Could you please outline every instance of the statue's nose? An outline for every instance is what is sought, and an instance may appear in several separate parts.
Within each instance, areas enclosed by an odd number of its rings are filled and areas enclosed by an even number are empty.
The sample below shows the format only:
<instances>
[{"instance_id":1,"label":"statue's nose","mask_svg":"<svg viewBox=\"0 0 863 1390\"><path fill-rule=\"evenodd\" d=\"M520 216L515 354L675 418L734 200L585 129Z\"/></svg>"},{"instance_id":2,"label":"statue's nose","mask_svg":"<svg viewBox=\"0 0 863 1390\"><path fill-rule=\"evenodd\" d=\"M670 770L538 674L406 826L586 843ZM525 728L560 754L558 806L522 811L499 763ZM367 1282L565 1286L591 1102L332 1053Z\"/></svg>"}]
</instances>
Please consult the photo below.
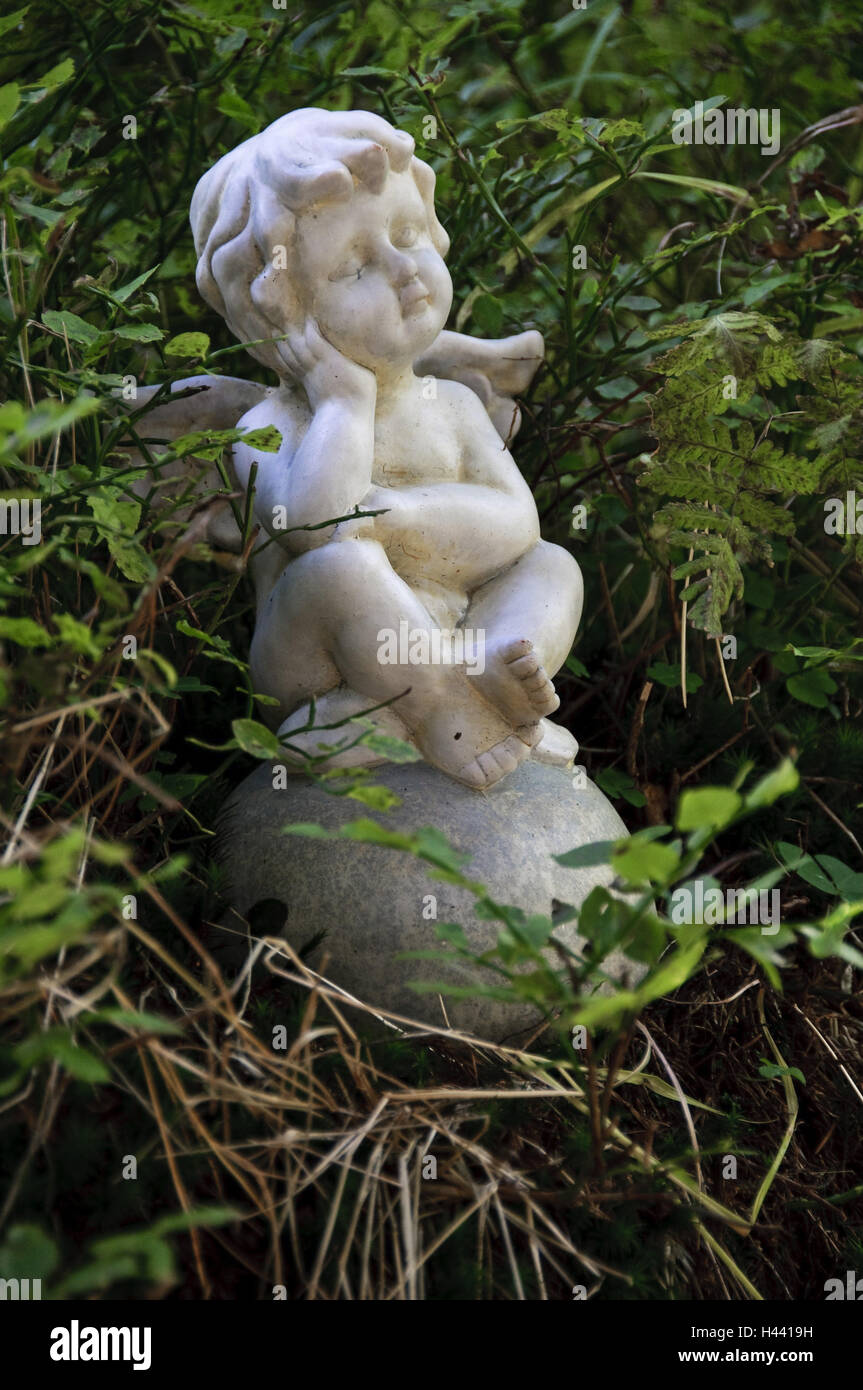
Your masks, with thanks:
<instances>
[{"instance_id":1,"label":"statue's nose","mask_svg":"<svg viewBox=\"0 0 863 1390\"><path fill-rule=\"evenodd\" d=\"M413 257L397 248L391 246L386 249L386 260L389 273L397 289L402 289L417 277L417 265Z\"/></svg>"}]
</instances>

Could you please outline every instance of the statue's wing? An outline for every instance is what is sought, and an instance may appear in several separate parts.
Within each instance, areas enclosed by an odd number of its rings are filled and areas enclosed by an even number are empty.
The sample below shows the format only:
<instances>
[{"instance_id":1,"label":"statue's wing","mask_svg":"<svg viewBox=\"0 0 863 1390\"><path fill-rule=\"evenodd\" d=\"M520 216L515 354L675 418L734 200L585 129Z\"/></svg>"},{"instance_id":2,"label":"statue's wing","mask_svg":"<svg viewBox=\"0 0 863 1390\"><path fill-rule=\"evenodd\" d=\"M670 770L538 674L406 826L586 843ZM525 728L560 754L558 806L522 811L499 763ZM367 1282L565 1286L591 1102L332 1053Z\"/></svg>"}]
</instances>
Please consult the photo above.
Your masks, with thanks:
<instances>
[{"instance_id":1,"label":"statue's wing","mask_svg":"<svg viewBox=\"0 0 863 1390\"><path fill-rule=\"evenodd\" d=\"M233 429L244 414L271 394L273 388L235 378L201 375L172 383L171 396L137 417L137 412L151 400L160 388L156 386L140 388L128 409L136 414L134 425L137 438L154 461L182 436L199 431ZM213 461L194 456L187 456L155 469L132 435L120 441L119 449L132 465L147 468L148 476L130 483L130 490L144 498L157 483L160 497L174 501L176 521L183 525L192 511L210 492L224 491L224 480ZM215 548L237 551L241 550L241 538L231 507L214 509L205 538ZM223 453L229 477L233 477L230 460L231 450L228 446Z\"/></svg>"},{"instance_id":2,"label":"statue's wing","mask_svg":"<svg viewBox=\"0 0 863 1390\"><path fill-rule=\"evenodd\" d=\"M522 417L514 397L526 390L544 356L543 336L537 331L530 330L511 337L493 340L485 340L449 331L442 332L428 350L414 363L414 371L418 376L431 375L458 381L472 389L482 400L501 438L508 443L516 435Z\"/></svg>"}]
</instances>

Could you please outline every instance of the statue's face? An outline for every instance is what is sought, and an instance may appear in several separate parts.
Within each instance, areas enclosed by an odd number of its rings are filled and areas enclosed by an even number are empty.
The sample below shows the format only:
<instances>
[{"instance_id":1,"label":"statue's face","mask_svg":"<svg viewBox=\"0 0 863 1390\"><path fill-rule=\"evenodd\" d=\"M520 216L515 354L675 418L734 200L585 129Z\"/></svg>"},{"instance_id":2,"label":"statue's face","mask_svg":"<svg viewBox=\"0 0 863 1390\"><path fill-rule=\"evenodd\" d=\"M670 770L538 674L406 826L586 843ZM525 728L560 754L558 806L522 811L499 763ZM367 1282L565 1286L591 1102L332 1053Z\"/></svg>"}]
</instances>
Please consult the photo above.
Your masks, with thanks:
<instances>
[{"instance_id":1,"label":"statue's face","mask_svg":"<svg viewBox=\"0 0 863 1390\"><path fill-rule=\"evenodd\" d=\"M301 214L297 226L298 280L309 312L315 316L325 337L346 356L368 368L409 366L434 341L445 324L452 301L452 284L444 261L432 243L424 202L410 172L389 173L383 191L375 194L359 184L349 202L328 204Z\"/></svg>"}]
</instances>

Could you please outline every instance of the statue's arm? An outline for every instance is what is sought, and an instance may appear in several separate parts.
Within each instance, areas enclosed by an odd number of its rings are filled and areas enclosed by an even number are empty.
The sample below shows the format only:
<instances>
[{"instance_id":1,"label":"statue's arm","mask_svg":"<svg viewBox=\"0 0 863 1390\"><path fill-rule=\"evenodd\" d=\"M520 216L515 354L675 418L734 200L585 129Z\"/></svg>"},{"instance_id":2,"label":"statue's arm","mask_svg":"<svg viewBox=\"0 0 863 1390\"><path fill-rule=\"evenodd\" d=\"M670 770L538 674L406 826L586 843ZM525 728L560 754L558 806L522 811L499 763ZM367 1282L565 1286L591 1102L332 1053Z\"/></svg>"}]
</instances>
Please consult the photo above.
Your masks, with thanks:
<instances>
[{"instance_id":1,"label":"statue's arm","mask_svg":"<svg viewBox=\"0 0 863 1390\"><path fill-rule=\"evenodd\" d=\"M362 398L331 397L320 402L313 413L281 391L241 419L240 428L252 430L267 425L275 426L283 437L278 452L266 454L238 442L234 447L234 468L241 488L248 487L253 463L258 464L255 482L255 515L269 534L293 553L314 549L332 539L334 528L306 531L297 529L347 515L362 504L371 484L374 442L374 395Z\"/></svg>"},{"instance_id":2,"label":"statue's arm","mask_svg":"<svg viewBox=\"0 0 863 1390\"><path fill-rule=\"evenodd\" d=\"M402 544L409 555L412 536L416 535L423 547L446 558L464 557L464 575L469 587L502 570L526 553L540 538L539 518L531 491L475 395L458 384L446 382L439 396L441 406L449 411L462 455L462 480L401 488L373 488L364 506L391 508L389 514L378 518L378 529L386 543Z\"/></svg>"}]
</instances>

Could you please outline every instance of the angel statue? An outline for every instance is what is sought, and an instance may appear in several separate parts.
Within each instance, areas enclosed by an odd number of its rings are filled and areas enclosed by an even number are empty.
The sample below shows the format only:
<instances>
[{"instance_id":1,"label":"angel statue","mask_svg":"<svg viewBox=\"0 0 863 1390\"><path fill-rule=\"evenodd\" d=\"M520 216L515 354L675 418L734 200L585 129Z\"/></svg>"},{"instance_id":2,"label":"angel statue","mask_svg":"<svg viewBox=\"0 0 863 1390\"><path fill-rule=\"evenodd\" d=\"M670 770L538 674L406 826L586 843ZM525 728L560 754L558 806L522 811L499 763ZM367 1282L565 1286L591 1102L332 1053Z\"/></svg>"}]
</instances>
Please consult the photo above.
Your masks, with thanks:
<instances>
[{"instance_id":1,"label":"angel statue","mask_svg":"<svg viewBox=\"0 0 863 1390\"><path fill-rule=\"evenodd\" d=\"M529 757L566 766L578 748L570 733L548 719L559 703L552 680L572 647L584 600L581 573L572 555L542 539L534 497L508 450L521 418L512 398L529 384L544 354L541 335L533 330L491 342L444 330L454 294L444 259L450 242L435 213L433 170L414 155L414 139L373 113L307 108L288 113L220 159L198 182L191 204L199 292L279 383L269 388L225 377L201 376L174 383L182 398L157 405L147 417L147 436L165 443L192 429L276 427L282 441L274 453L236 442L231 463L236 488L252 496L257 535L248 561L256 592L256 623L249 664L256 693L269 697L261 716L277 731L298 771L316 756L320 768L386 761L386 742L358 743L352 720L363 716L374 731L411 743L425 761L469 788L487 789ZM240 532L225 507L210 524L210 541L239 551Z\"/></svg>"}]
</instances>

